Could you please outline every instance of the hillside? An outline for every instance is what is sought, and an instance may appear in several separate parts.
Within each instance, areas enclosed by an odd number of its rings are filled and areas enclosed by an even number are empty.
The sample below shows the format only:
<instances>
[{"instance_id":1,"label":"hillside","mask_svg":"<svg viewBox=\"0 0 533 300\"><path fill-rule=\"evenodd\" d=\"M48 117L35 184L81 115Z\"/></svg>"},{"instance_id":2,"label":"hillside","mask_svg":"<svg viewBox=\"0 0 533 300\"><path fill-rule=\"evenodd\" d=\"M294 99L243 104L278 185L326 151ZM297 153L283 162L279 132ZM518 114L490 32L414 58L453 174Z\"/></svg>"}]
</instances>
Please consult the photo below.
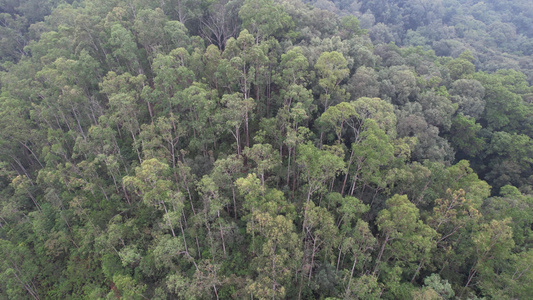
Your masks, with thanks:
<instances>
[{"instance_id":1,"label":"hillside","mask_svg":"<svg viewBox=\"0 0 533 300\"><path fill-rule=\"evenodd\" d=\"M531 35L531 6L524 1L506 5L504 1L358 1L242 0L209 0L127 1L123 0L37 1L0 0L0 258L0 299L526 299L533 294L533 106Z\"/></svg>"}]
</instances>

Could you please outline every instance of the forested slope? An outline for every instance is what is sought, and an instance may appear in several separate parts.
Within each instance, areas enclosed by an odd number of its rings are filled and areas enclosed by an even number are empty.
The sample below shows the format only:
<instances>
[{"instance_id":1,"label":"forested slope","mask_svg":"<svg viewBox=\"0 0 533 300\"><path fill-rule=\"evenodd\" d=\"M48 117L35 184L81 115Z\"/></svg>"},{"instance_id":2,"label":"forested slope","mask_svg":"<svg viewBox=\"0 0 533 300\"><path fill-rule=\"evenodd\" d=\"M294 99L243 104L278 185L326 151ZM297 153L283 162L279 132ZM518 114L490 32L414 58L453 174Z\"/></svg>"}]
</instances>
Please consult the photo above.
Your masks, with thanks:
<instances>
[{"instance_id":1,"label":"forested slope","mask_svg":"<svg viewBox=\"0 0 533 300\"><path fill-rule=\"evenodd\" d=\"M328 11L294 0L211 0L127 1L123 0L35 1L1 0L0 13L2 38L0 88L0 299L318 299L526 299L533 294L533 234L533 91L528 78L513 62L532 60L524 50L516 50L509 65L486 66L480 47L455 47L454 40L425 38L419 29L432 24L378 25L402 37L395 43L375 37L378 24L366 28L339 3ZM516 31L526 43L532 38L516 23ZM428 40L418 43L404 40L417 34ZM438 52L437 43L449 43L450 52ZM475 6L468 1L457 11ZM487 49L508 50L483 44Z\"/></svg>"},{"instance_id":2,"label":"forested slope","mask_svg":"<svg viewBox=\"0 0 533 300\"><path fill-rule=\"evenodd\" d=\"M353 14L360 18L362 28L367 28L374 43L385 43L394 42L398 45L411 46L421 46L427 50L433 49L437 55L457 57L467 49L474 54L474 63L479 70L495 72L499 69L516 69L527 75L529 82L533 83L533 32L530 27L533 22L533 6L529 0L494 0L482 1L460 0L333 0L309 0L313 5L343 15Z\"/></svg>"}]
</instances>

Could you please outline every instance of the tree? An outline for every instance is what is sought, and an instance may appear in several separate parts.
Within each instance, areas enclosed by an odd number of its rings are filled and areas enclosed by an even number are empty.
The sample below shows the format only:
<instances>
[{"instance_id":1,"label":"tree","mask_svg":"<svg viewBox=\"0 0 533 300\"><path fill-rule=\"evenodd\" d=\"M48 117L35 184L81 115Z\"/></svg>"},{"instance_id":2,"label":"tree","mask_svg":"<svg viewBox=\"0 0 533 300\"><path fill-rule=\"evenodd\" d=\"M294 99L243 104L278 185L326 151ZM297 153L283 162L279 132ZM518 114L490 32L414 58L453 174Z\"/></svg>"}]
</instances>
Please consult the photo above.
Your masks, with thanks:
<instances>
[{"instance_id":1,"label":"tree","mask_svg":"<svg viewBox=\"0 0 533 300\"><path fill-rule=\"evenodd\" d=\"M348 80L346 89L350 94L353 99L357 99L361 97L369 97L371 98L379 96L379 87L378 76L377 72L373 69L365 66L360 66L356 71L354 75Z\"/></svg>"},{"instance_id":2,"label":"tree","mask_svg":"<svg viewBox=\"0 0 533 300\"><path fill-rule=\"evenodd\" d=\"M460 79L453 82L451 91L450 91L452 103L453 102L458 104L458 113L462 113L466 116L474 117L476 120L480 117L484 110L485 106L485 102L484 98L485 94L485 89L479 81L472 79Z\"/></svg>"},{"instance_id":3,"label":"tree","mask_svg":"<svg viewBox=\"0 0 533 300\"><path fill-rule=\"evenodd\" d=\"M304 262L300 283L302 286L304 281L303 279L305 274L308 281L308 287L310 283L313 271L317 267L315 259L321 251L324 253L324 264L329 259L334 257L334 254L332 250L333 246L339 243L338 232L339 231L332 214L325 208L316 206L311 201L306 209L307 211L307 222L305 222L303 226L304 236ZM308 270L307 274L303 273Z\"/></svg>"},{"instance_id":4,"label":"tree","mask_svg":"<svg viewBox=\"0 0 533 300\"><path fill-rule=\"evenodd\" d=\"M358 269L362 275L365 271L365 267L371 262L371 252L377 245L377 241L370 231L368 223L360 219L359 219L352 230L342 241L342 242L339 246L339 254L337 264L339 264L341 252L349 253L352 257L353 261L348 277L348 272L346 272L345 282L347 277L349 278L346 286L345 293L346 297L355 294L360 296L358 297L363 297L364 293L359 294L361 280L365 281L367 275L363 275L353 281L355 272ZM346 231L349 227L344 226L343 231ZM373 290L375 287L370 286L369 290Z\"/></svg>"},{"instance_id":5,"label":"tree","mask_svg":"<svg viewBox=\"0 0 533 300\"><path fill-rule=\"evenodd\" d=\"M171 166L174 170L177 166L179 158L179 154L178 150L180 145L180 141L185 135L185 131L184 127L179 120L175 115L171 114L169 118L163 117L157 118L156 125L162 140L162 146L164 147L171 162Z\"/></svg>"},{"instance_id":6,"label":"tree","mask_svg":"<svg viewBox=\"0 0 533 300\"><path fill-rule=\"evenodd\" d=\"M194 73L187 66L190 59L189 53L183 48L175 48L168 55L158 54L154 57L152 64L152 69L155 74L154 79L154 88L147 86L143 89L143 97L150 100L149 109L153 106L162 114L174 111L178 103L179 93L191 86L195 78Z\"/></svg>"},{"instance_id":7,"label":"tree","mask_svg":"<svg viewBox=\"0 0 533 300\"><path fill-rule=\"evenodd\" d=\"M114 72L109 72L106 76L101 86L102 91L108 96L111 114L110 112L109 117L102 119L109 122L110 127L116 126L128 131L133 141L132 146L136 152L140 164L142 161L139 150L139 145L137 141L137 137L140 131L140 127L139 120L142 115L141 110L136 104L140 102L141 94L146 78L144 75L133 76L128 73L118 75Z\"/></svg>"},{"instance_id":8,"label":"tree","mask_svg":"<svg viewBox=\"0 0 533 300\"><path fill-rule=\"evenodd\" d=\"M476 1L382 0L169 0L159 1L123 0L0 0L0 258L0 298L153 299L297 299L419 299L460 298L530 299L532 292L533 159L533 65L530 3L524 0L471 3Z\"/></svg>"},{"instance_id":9,"label":"tree","mask_svg":"<svg viewBox=\"0 0 533 300\"><path fill-rule=\"evenodd\" d=\"M251 148L245 148L244 155L252 160L256 163L256 169L257 173L261 179L261 183L264 189L265 187L265 173L277 167L280 163L280 159L278 153L274 150L270 144L256 144Z\"/></svg>"},{"instance_id":10,"label":"tree","mask_svg":"<svg viewBox=\"0 0 533 300\"><path fill-rule=\"evenodd\" d=\"M427 92L420 95L419 102L422 106L423 113L427 123L439 128L441 131L445 132L449 130L452 124L452 117L455 113L457 109L457 105L453 104L448 97L444 95L440 95L434 92Z\"/></svg>"},{"instance_id":11,"label":"tree","mask_svg":"<svg viewBox=\"0 0 533 300\"><path fill-rule=\"evenodd\" d=\"M368 129L361 133L360 142L356 142L352 143L352 152L348 166L347 173L351 173L353 180L349 195L353 195L358 181L362 181L364 184L363 188L371 183L376 185L379 188L384 188L385 182L384 178L385 174L383 167L389 165L395 158L395 151L394 146L385 132L376 126L372 119L367 119L365 123L369 123ZM346 175L342 193L344 193L344 187L347 177ZM353 174L350 169L353 162Z\"/></svg>"},{"instance_id":12,"label":"tree","mask_svg":"<svg viewBox=\"0 0 533 300\"><path fill-rule=\"evenodd\" d=\"M467 117L459 113L452 121L452 125L450 131L450 136L449 140L457 151L460 151L468 156L473 157L477 155L482 152L485 147L485 142L483 138L479 136L479 131L483 128L480 124L475 122L475 119L471 117Z\"/></svg>"},{"instance_id":13,"label":"tree","mask_svg":"<svg viewBox=\"0 0 533 300\"><path fill-rule=\"evenodd\" d=\"M490 171L487 175L487 178L490 178L495 186L500 187L507 184L511 184L519 186L526 183L520 180L522 172L530 173L530 167L533 162L531 158L531 154L533 150L533 142L528 136L521 134L512 134L503 131L499 131L493 133L490 143L487 146L486 155L491 158L489 165Z\"/></svg>"},{"instance_id":14,"label":"tree","mask_svg":"<svg viewBox=\"0 0 533 300\"><path fill-rule=\"evenodd\" d=\"M181 228L182 238L185 246L185 250L188 255L188 249L181 219L184 205L181 193L173 190L173 185L171 181L167 179L168 174L170 170L167 164L161 162L155 158L143 161L140 167L135 168L136 177L130 176L126 176L123 180L125 185L136 194L140 196L146 205L164 209L164 215L168 228L171 232L173 237L177 236L174 230L175 223L179 223Z\"/></svg>"},{"instance_id":15,"label":"tree","mask_svg":"<svg viewBox=\"0 0 533 300\"><path fill-rule=\"evenodd\" d=\"M131 299L145 299L146 297L142 295L146 289L146 285L137 283L136 280L126 275L113 275L113 281L117 289L121 296ZM109 293L108 297L114 297L115 295L113 291Z\"/></svg>"},{"instance_id":16,"label":"tree","mask_svg":"<svg viewBox=\"0 0 533 300\"><path fill-rule=\"evenodd\" d=\"M115 23L109 28L110 34L109 42L113 49L112 53L113 55L114 61L108 61L112 65L119 65L120 70L127 71L132 74L143 74L137 49L132 32L125 28L121 24Z\"/></svg>"},{"instance_id":17,"label":"tree","mask_svg":"<svg viewBox=\"0 0 533 300\"><path fill-rule=\"evenodd\" d=\"M324 190L324 185L330 180L335 178L339 174L340 174L344 164L342 158L333 153L326 150L320 150L308 142L307 144L302 145L297 149L299 153L298 152L297 162L302 170L301 174L307 183L307 199L306 203L309 204L312 195L317 192Z\"/></svg>"},{"instance_id":18,"label":"tree","mask_svg":"<svg viewBox=\"0 0 533 300\"><path fill-rule=\"evenodd\" d=\"M319 150L313 145L308 143L298 148L298 153L297 162L301 170L301 175L306 182L307 194L306 202L302 204L303 210L302 231L304 242L309 240L308 231L310 227L310 218L314 215L313 210L315 206L311 199L312 195L320 191L324 191L327 183L341 173L344 166L343 158L332 153L326 150ZM313 246L311 260L314 258L316 243ZM300 294L303 286L303 273L300 283ZM310 280L311 274L310 270L308 280ZM310 267L312 269L312 261Z\"/></svg>"},{"instance_id":19,"label":"tree","mask_svg":"<svg viewBox=\"0 0 533 300\"><path fill-rule=\"evenodd\" d=\"M512 222L510 225L513 229L513 238L516 247L522 247L529 239L533 232L528 225L532 216L531 211L533 209L531 196L520 192L516 187L508 185L501 188L499 197L493 197L486 199L482 211L486 219L502 219L508 217L512 217Z\"/></svg>"},{"instance_id":20,"label":"tree","mask_svg":"<svg viewBox=\"0 0 533 300\"><path fill-rule=\"evenodd\" d=\"M346 38L344 39L349 39L355 36L361 35L366 33L366 30L360 28L359 24L359 20L354 16L345 16L340 20L341 28L341 34L340 32L341 37Z\"/></svg>"},{"instance_id":21,"label":"tree","mask_svg":"<svg viewBox=\"0 0 533 300\"><path fill-rule=\"evenodd\" d=\"M396 195L387 200L386 204L387 208L379 212L376 223L381 234L381 248L376 259L376 264L374 270L374 274L378 274L380 270L386 270L395 265L400 264L403 268L402 272L412 272L412 267L411 263L428 258L435 246L434 238L436 234L435 230L422 222L419 218L419 212L415 205L408 200L406 196ZM387 261L392 261L392 266L380 266ZM383 255L387 255L384 260Z\"/></svg>"},{"instance_id":22,"label":"tree","mask_svg":"<svg viewBox=\"0 0 533 300\"><path fill-rule=\"evenodd\" d=\"M248 176L243 178L239 178L234 182L238 188L239 192L244 196L243 209L246 214L244 219L252 221L247 226L251 227L250 231L252 234L252 243L251 241L252 254L255 254L256 249L255 234L255 220L253 217L255 212L260 209L261 202L264 197L266 191L261 184L260 180L255 173L251 173L253 174L248 174Z\"/></svg>"},{"instance_id":23,"label":"tree","mask_svg":"<svg viewBox=\"0 0 533 300\"><path fill-rule=\"evenodd\" d=\"M283 86L289 86L294 84L298 85L302 85L308 81L309 74L308 70L309 68L309 64L308 60L303 53L302 48L298 47L294 47L285 53L281 55L281 60L279 64L279 68L278 75L275 80L276 84Z\"/></svg>"},{"instance_id":24,"label":"tree","mask_svg":"<svg viewBox=\"0 0 533 300\"><path fill-rule=\"evenodd\" d=\"M235 139L237 148L237 155L240 156L242 147L241 136L241 127L244 122L245 133L248 134L249 122L252 117L252 113L256 104L252 98L245 99L241 93L237 93L233 94L224 94L220 102L225 106L221 116L228 127L227 128L231 133ZM249 147L249 136L246 134L246 142Z\"/></svg>"},{"instance_id":25,"label":"tree","mask_svg":"<svg viewBox=\"0 0 533 300\"><path fill-rule=\"evenodd\" d=\"M221 75L219 68L221 68L228 63L227 60L222 60L222 54L221 50L217 47L213 45L209 45L205 50L202 59L204 75L205 79L207 83L211 88L216 90L220 92L221 86L224 81L228 80L228 78L224 79Z\"/></svg>"},{"instance_id":26,"label":"tree","mask_svg":"<svg viewBox=\"0 0 533 300\"><path fill-rule=\"evenodd\" d=\"M24 298L31 297L36 300L41 299L35 281L37 274L37 266L33 258L34 256L24 244L14 245L10 242L3 239L0 243L0 252L3 258L0 271L1 271L0 276L3 289L8 297L13 298Z\"/></svg>"},{"instance_id":27,"label":"tree","mask_svg":"<svg viewBox=\"0 0 533 300\"><path fill-rule=\"evenodd\" d=\"M252 295L261 299L268 299L285 298L287 291L286 286L291 283L289 280L297 269L302 254L299 248L300 241L296 232L295 227L290 217L283 215L272 215L267 212L262 212L256 211L252 217L257 221L256 226L252 227L248 227L247 231L254 230L264 239L262 249L258 256L254 259L253 264L258 267L256 270L259 274L257 279L247 285L246 290Z\"/></svg>"},{"instance_id":28,"label":"tree","mask_svg":"<svg viewBox=\"0 0 533 300\"><path fill-rule=\"evenodd\" d=\"M392 66L387 70L383 70L380 75L382 79L380 91L391 98L393 104L398 105L404 105L417 96L420 91L417 82L416 74L412 70L405 66Z\"/></svg>"},{"instance_id":29,"label":"tree","mask_svg":"<svg viewBox=\"0 0 533 300\"><path fill-rule=\"evenodd\" d=\"M438 294L441 298L446 299L452 299L455 295L455 293L450 285L447 280L445 280L441 279L439 275L434 273L424 279L424 285L429 288L430 288Z\"/></svg>"},{"instance_id":30,"label":"tree","mask_svg":"<svg viewBox=\"0 0 533 300\"><path fill-rule=\"evenodd\" d=\"M228 40L223 56L229 60L228 72L233 76L238 83L238 87L243 96L245 101L249 101L251 93L251 85L256 84L256 101L259 101L258 78L269 61L260 45L253 43L253 37L247 30L243 30L237 39L232 39ZM246 146L250 148L248 121L250 116L246 113L245 126Z\"/></svg>"},{"instance_id":31,"label":"tree","mask_svg":"<svg viewBox=\"0 0 533 300\"><path fill-rule=\"evenodd\" d=\"M341 102L345 100L346 94L344 89L339 87L340 83L349 75L349 71L346 60L342 54L336 51L330 52L323 52L318 59L314 67L317 70L317 74L319 78L319 85L323 88L325 93L321 97L324 107L324 112L328 109L330 100ZM331 99L332 94L336 96L336 99Z\"/></svg>"},{"instance_id":32,"label":"tree","mask_svg":"<svg viewBox=\"0 0 533 300\"><path fill-rule=\"evenodd\" d=\"M7 61L16 61L23 55L28 55L24 50L24 48L29 42L25 33L26 28L27 19L17 14L8 14L3 9L0 15L1 24L0 31L2 34L2 46L0 49L0 53L2 58L2 62Z\"/></svg>"},{"instance_id":33,"label":"tree","mask_svg":"<svg viewBox=\"0 0 533 300\"><path fill-rule=\"evenodd\" d=\"M201 212L201 218L207 230L210 250L211 250L211 256L213 264L218 263L214 241L214 235L211 229L217 229L215 225L218 225L224 257L227 255L226 249L226 245L224 237L224 232L221 212L223 212L224 207L229 204L229 199L220 194L218 188L212 178L208 175L204 175L198 184L198 192L203 201L203 207Z\"/></svg>"},{"instance_id":34,"label":"tree","mask_svg":"<svg viewBox=\"0 0 533 300\"><path fill-rule=\"evenodd\" d=\"M204 156L208 156L209 147L216 148L217 136L219 124L216 122L217 116L215 112L217 107L217 102L212 100L215 96L215 91L210 90L205 84L195 82L189 87L185 89L176 96L178 111L183 118L183 124L187 125L186 130L189 134L189 143L188 147L192 150L201 151Z\"/></svg>"},{"instance_id":35,"label":"tree","mask_svg":"<svg viewBox=\"0 0 533 300\"><path fill-rule=\"evenodd\" d=\"M434 161L450 161L453 157L453 150L447 140L439 136L439 129L432 125L428 124L423 115L422 106L417 102L411 102L403 106L401 110L397 112L398 122L397 128L399 137L417 137L417 143L412 154L412 158L416 160L420 160L428 159Z\"/></svg>"},{"instance_id":36,"label":"tree","mask_svg":"<svg viewBox=\"0 0 533 300\"><path fill-rule=\"evenodd\" d=\"M350 103L353 105L356 112L359 116L356 123L350 126L354 132L354 141L357 141L360 133L363 132L366 127L364 126L367 119L372 119L380 129L384 131L389 136L392 138L396 138L396 126L397 118L395 114L393 105L379 98L374 98L362 97Z\"/></svg>"},{"instance_id":37,"label":"tree","mask_svg":"<svg viewBox=\"0 0 533 300\"><path fill-rule=\"evenodd\" d=\"M290 16L286 13L281 5L277 4L272 0L245 0L239 12L239 16L243 23L243 27L247 29L251 34L255 35L257 44L268 37L278 35L282 30L291 26L292 20Z\"/></svg>"},{"instance_id":38,"label":"tree","mask_svg":"<svg viewBox=\"0 0 533 300\"><path fill-rule=\"evenodd\" d=\"M139 42L141 43L149 56L153 56L157 52L162 45L159 43L164 43L168 41L165 36L164 27L167 19L162 9L158 8L154 10L144 9L136 12L133 27Z\"/></svg>"},{"instance_id":39,"label":"tree","mask_svg":"<svg viewBox=\"0 0 533 300\"><path fill-rule=\"evenodd\" d=\"M531 260L532 250L524 251L517 254L512 254L505 260L501 261L497 261L494 267L497 271L493 273L487 273L481 281L479 285L484 295L495 297L506 298L527 296L531 292L531 288L526 282L531 278L532 274L531 269Z\"/></svg>"},{"instance_id":40,"label":"tree","mask_svg":"<svg viewBox=\"0 0 533 300\"><path fill-rule=\"evenodd\" d=\"M469 287L473 280L479 272L481 276L485 275L486 276L493 272L492 267L498 262L505 259L509 256L510 252L514 245L512 238L512 230L508 225L511 219L500 220L493 220L480 226L479 230L472 235L472 241L474 245L474 259L467 278L465 289Z\"/></svg>"},{"instance_id":41,"label":"tree","mask_svg":"<svg viewBox=\"0 0 533 300\"><path fill-rule=\"evenodd\" d=\"M226 43L229 38L234 37L237 33L238 26L237 11L240 7L241 1L236 1L223 0L219 1L214 1L209 7L205 16L200 19L202 24L201 31L204 37L208 39L212 44L217 46L221 50L225 48Z\"/></svg>"},{"instance_id":42,"label":"tree","mask_svg":"<svg viewBox=\"0 0 533 300\"><path fill-rule=\"evenodd\" d=\"M32 147L32 145L39 145L39 133L32 129L32 122L27 118L29 113L29 108L25 106L21 100L11 97L9 93L4 92L0 94L0 125L3 129L0 135L0 143L2 150L0 153L3 161L8 161L12 160L14 164L19 167L13 167L16 171L25 174L29 173L27 167L39 168L44 166L39 158L40 154L37 150L37 147ZM29 161L29 165L25 166L21 162L27 160Z\"/></svg>"},{"instance_id":43,"label":"tree","mask_svg":"<svg viewBox=\"0 0 533 300\"><path fill-rule=\"evenodd\" d=\"M352 281L349 281L349 287L346 292L345 297L349 297L355 299L379 299L381 292L383 289L383 285L378 282L377 276L364 274Z\"/></svg>"},{"instance_id":44,"label":"tree","mask_svg":"<svg viewBox=\"0 0 533 300\"><path fill-rule=\"evenodd\" d=\"M242 173L243 163L241 159L237 156L233 155L223 159L219 159L215 161L213 170L211 175L216 184L222 189L228 189L228 187L231 187L232 194L234 215L235 221L237 220L237 213L238 209L236 199L236 190L235 181L237 178L239 173Z\"/></svg>"},{"instance_id":45,"label":"tree","mask_svg":"<svg viewBox=\"0 0 533 300\"><path fill-rule=\"evenodd\" d=\"M457 80L465 77L465 76L473 74L475 72L475 68L474 64L467 60L463 58L457 58L447 63L446 66L450 72L450 76L453 80Z\"/></svg>"},{"instance_id":46,"label":"tree","mask_svg":"<svg viewBox=\"0 0 533 300\"><path fill-rule=\"evenodd\" d=\"M504 130L510 132L519 132L519 128L524 128L523 124L529 124L526 117L527 111L521 98L515 91L515 89L522 89L509 84L507 79L520 85L520 80L512 75L508 77L500 73L490 75L482 72L479 72L473 75L473 79L479 80L485 89L485 109L480 119L487 123L487 128L492 131Z\"/></svg>"},{"instance_id":47,"label":"tree","mask_svg":"<svg viewBox=\"0 0 533 300\"><path fill-rule=\"evenodd\" d=\"M99 76L98 71L98 65L95 60L84 52L79 61L70 59L59 58L35 74L42 82L42 90L39 91L44 98L41 107L44 118L49 119L55 118L59 127L64 126L70 131L77 132L84 138L86 138L85 129L89 124L96 124L99 113L96 109L95 104L90 95L92 91L97 85L93 77ZM93 72L86 69L96 68ZM88 115L88 119L83 117ZM57 122L59 117L61 121Z\"/></svg>"},{"instance_id":48,"label":"tree","mask_svg":"<svg viewBox=\"0 0 533 300\"><path fill-rule=\"evenodd\" d=\"M339 144L343 141L342 137L345 124L348 120L359 117L351 103L343 102L333 106L329 107L320 117L320 122L330 126L334 128L335 133L337 136L337 144Z\"/></svg>"},{"instance_id":49,"label":"tree","mask_svg":"<svg viewBox=\"0 0 533 300\"><path fill-rule=\"evenodd\" d=\"M466 193L462 188L453 192L448 188L446 197L442 198L436 199L432 214L427 218L427 224L438 233L434 238L438 250L432 259L435 261L444 260L453 260L452 256L455 254L453 250L457 247L462 235L475 224L480 221L481 215L478 210L480 205L471 197L465 197ZM413 283L420 271L427 262L425 259L420 262L416 271L411 280ZM431 287L440 294L440 288ZM443 251L440 249L450 249ZM458 250L457 255L461 255ZM434 263L437 265L440 263Z\"/></svg>"}]
</instances>

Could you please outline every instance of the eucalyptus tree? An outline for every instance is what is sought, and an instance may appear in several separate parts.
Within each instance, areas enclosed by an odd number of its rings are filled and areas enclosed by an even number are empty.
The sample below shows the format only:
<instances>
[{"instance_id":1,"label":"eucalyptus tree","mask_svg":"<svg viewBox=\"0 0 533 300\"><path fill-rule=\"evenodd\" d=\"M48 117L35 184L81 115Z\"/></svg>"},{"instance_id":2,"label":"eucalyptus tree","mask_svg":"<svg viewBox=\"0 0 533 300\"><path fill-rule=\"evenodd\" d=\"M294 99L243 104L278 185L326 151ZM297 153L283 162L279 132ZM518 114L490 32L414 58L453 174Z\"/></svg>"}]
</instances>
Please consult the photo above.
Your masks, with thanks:
<instances>
[{"instance_id":1,"label":"eucalyptus tree","mask_svg":"<svg viewBox=\"0 0 533 300\"><path fill-rule=\"evenodd\" d=\"M292 18L286 13L281 5L272 0L245 0L239 12L239 16L243 23L243 27L247 29L250 33L254 35L257 44L268 37L273 36L279 36L285 28L286 31L292 24Z\"/></svg>"},{"instance_id":2,"label":"eucalyptus tree","mask_svg":"<svg viewBox=\"0 0 533 300\"><path fill-rule=\"evenodd\" d=\"M324 107L324 111L326 111L330 104L330 100L332 103L345 101L347 97L345 90L340 87L340 83L349 76L349 70L347 67L347 62L343 55L335 50L331 52L323 52L318 59L314 67L316 68L319 81L319 86L323 89L325 93L321 95L321 101Z\"/></svg>"}]
</instances>

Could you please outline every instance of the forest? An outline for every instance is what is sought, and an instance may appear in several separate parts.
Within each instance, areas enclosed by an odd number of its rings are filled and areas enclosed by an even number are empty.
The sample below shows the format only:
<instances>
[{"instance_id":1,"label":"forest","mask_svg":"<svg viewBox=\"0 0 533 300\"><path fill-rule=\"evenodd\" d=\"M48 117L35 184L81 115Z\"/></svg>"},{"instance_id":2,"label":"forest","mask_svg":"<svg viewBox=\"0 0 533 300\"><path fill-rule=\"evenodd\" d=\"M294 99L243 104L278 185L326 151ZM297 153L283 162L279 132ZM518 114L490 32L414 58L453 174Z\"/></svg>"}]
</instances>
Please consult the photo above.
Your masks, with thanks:
<instances>
[{"instance_id":1,"label":"forest","mask_svg":"<svg viewBox=\"0 0 533 300\"><path fill-rule=\"evenodd\" d=\"M530 0L311 0L0 0L0 299L530 299L533 294L533 9Z\"/></svg>"}]
</instances>

